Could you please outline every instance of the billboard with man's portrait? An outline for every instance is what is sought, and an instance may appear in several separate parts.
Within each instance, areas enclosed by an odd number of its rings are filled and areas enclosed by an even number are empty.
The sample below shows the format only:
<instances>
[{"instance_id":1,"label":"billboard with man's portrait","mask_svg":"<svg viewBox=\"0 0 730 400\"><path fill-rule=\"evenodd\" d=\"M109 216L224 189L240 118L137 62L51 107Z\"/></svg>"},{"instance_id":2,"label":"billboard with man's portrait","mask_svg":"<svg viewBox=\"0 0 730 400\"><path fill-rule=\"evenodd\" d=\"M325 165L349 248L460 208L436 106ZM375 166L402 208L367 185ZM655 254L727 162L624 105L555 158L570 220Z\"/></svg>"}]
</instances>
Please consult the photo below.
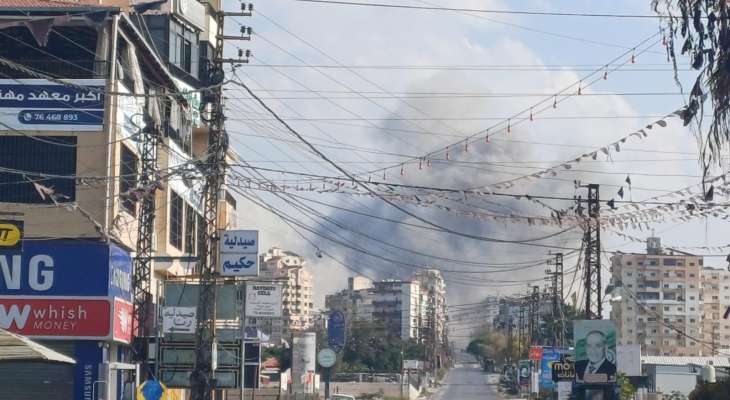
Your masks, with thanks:
<instances>
[{"instance_id":1,"label":"billboard with man's portrait","mask_svg":"<svg viewBox=\"0 0 730 400\"><path fill-rule=\"evenodd\" d=\"M615 322L608 320L576 320L574 324L574 351L576 382L581 383L611 383L616 382L617 360L616 348L617 336Z\"/></svg>"}]
</instances>

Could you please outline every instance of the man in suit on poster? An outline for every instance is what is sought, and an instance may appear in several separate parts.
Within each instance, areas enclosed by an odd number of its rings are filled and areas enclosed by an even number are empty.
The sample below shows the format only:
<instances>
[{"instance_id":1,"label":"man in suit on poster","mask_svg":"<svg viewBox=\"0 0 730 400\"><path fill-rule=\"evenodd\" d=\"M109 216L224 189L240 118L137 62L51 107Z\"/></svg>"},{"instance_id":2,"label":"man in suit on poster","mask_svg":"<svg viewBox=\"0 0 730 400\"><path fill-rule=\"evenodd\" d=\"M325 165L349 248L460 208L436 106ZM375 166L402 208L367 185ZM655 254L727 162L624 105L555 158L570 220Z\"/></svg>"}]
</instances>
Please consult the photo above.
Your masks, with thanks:
<instances>
[{"instance_id":1,"label":"man in suit on poster","mask_svg":"<svg viewBox=\"0 0 730 400\"><path fill-rule=\"evenodd\" d=\"M583 360L575 362L575 369L578 380L583 381L586 374L596 375L599 374L605 374L608 383L616 380L616 365L607 359L607 346L605 334L602 331L592 330L585 336L587 360Z\"/></svg>"}]
</instances>

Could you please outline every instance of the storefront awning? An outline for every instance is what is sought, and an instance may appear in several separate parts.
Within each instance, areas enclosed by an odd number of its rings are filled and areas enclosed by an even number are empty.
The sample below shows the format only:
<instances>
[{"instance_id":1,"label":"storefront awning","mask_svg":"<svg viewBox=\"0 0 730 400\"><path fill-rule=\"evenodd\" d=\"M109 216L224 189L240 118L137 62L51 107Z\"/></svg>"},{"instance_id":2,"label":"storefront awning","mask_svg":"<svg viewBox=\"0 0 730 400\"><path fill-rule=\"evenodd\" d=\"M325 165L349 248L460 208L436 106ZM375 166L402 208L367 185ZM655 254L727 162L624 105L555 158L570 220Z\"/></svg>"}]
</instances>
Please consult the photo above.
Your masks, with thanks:
<instances>
[{"instance_id":1,"label":"storefront awning","mask_svg":"<svg viewBox=\"0 0 730 400\"><path fill-rule=\"evenodd\" d=\"M19 335L0 329L0 363L5 362L28 361L40 361L75 364L75 360L40 344L24 336Z\"/></svg>"}]
</instances>

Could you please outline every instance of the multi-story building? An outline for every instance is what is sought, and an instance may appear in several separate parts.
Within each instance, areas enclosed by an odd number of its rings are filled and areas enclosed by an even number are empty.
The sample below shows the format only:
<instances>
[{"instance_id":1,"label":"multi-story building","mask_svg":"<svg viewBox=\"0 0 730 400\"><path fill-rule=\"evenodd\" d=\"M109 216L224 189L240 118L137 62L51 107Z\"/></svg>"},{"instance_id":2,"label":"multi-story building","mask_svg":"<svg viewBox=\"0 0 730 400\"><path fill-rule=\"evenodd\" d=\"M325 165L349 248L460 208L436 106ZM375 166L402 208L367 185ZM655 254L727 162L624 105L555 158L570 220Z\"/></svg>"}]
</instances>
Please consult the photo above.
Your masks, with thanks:
<instances>
[{"instance_id":1,"label":"multi-story building","mask_svg":"<svg viewBox=\"0 0 730 400\"><path fill-rule=\"evenodd\" d=\"M77 310L78 322L54 320L55 311L30 324L12 323L0 327L33 337L78 361L74 366L34 366L34 377L59 376L52 388L26 385L28 396L63 400L89 398L103 390L105 399L118 399L133 392L134 357L130 344L137 333L132 325L132 256L137 248L141 198L154 198L154 249L147 323L151 329L159 281L176 276L189 276L202 245L202 192L204 172L196 161L207 158L208 128L199 114L208 108L201 106L201 93L195 89L208 85L207 68L216 29L211 17L221 2L177 1L144 2L136 6L117 0L32 1L6 0L0 6L3 23L0 29L0 157L0 217L21 228L23 240L18 246L0 248L0 265L13 265L19 259L19 271L40 267L39 281L26 285L0 284L0 307L54 310L64 307ZM143 141L156 137L156 169L151 186L140 185ZM235 199L228 193L221 200L219 228L235 227ZM22 385L23 373L0 372L0 387Z\"/></svg>"},{"instance_id":2,"label":"multi-story building","mask_svg":"<svg viewBox=\"0 0 730 400\"><path fill-rule=\"evenodd\" d=\"M617 323L619 344L631 345L636 344L641 345L643 354L650 355L670 355L683 356L708 354L707 348L702 345L703 317L704 308L702 290L702 279L703 257L669 249L663 250L659 238L648 238L646 254L636 254L616 253L612 259L612 278L614 284L623 288L623 295L621 300L612 304L611 317Z\"/></svg>"},{"instance_id":3,"label":"multi-story building","mask_svg":"<svg viewBox=\"0 0 730 400\"><path fill-rule=\"evenodd\" d=\"M401 338L403 340L418 340L421 334L420 330L422 321L421 304L422 306L421 289L419 282L415 281L385 280L374 282L372 303L373 309L372 315L374 320L381 324L387 335Z\"/></svg>"},{"instance_id":4,"label":"multi-story building","mask_svg":"<svg viewBox=\"0 0 730 400\"><path fill-rule=\"evenodd\" d=\"M436 269L426 269L416 272L414 280L419 283L421 295L421 302L420 306L421 312L421 327L424 331L422 336L427 335L431 336L432 341L443 343L447 343L446 314L446 292L444 280L440 272Z\"/></svg>"},{"instance_id":5,"label":"multi-story building","mask_svg":"<svg viewBox=\"0 0 730 400\"><path fill-rule=\"evenodd\" d=\"M705 344L709 344L711 348L708 354L716 356L720 353L730 353L730 320L723 318L723 314L730 306L730 271L726 270L707 268L707 267L702 270L703 276L702 280L703 314L702 323L703 337ZM714 348L714 354L710 354Z\"/></svg>"},{"instance_id":6,"label":"multi-story building","mask_svg":"<svg viewBox=\"0 0 730 400\"><path fill-rule=\"evenodd\" d=\"M384 280L374 282L367 278L359 276L348 278L348 288L331 295L326 296L325 303L327 309L343 311L347 316L349 324L358 322L369 323L382 329L387 335L405 340L413 340L425 343L431 343L440 346L447 343L445 287L443 279L439 271L434 269L427 269L415 274L413 280L406 281L398 280Z\"/></svg>"},{"instance_id":7,"label":"multi-story building","mask_svg":"<svg viewBox=\"0 0 730 400\"><path fill-rule=\"evenodd\" d=\"M314 318L313 290L311 273L306 266L304 258L292 252L273 247L260 256L260 276L264 278L280 279L284 280L282 291L283 323L283 337L288 338L292 331L305 331L313 328Z\"/></svg>"},{"instance_id":8,"label":"multi-story building","mask_svg":"<svg viewBox=\"0 0 730 400\"><path fill-rule=\"evenodd\" d=\"M348 288L325 297L325 306L327 310L334 311L334 310L341 311L348 317L348 324L356 322L364 322L371 321L374 309L373 304L374 293L373 292L373 283L370 279L359 276L348 278Z\"/></svg>"}]
</instances>

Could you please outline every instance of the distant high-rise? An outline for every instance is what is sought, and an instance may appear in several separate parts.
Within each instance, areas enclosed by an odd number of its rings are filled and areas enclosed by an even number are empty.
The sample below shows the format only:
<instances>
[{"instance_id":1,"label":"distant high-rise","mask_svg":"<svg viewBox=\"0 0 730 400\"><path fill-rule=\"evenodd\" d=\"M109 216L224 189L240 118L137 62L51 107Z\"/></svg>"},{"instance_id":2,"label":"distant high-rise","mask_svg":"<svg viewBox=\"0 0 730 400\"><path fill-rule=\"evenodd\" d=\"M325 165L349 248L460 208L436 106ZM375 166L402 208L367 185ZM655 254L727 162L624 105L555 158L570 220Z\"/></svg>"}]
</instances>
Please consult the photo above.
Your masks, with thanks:
<instances>
[{"instance_id":1,"label":"distant high-rise","mask_svg":"<svg viewBox=\"0 0 730 400\"><path fill-rule=\"evenodd\" d=\"M313 290L311 274L306 266L304 258L292 252L273 247L260 256L260 276L264 278L285 279L282 289L283 331L284 338L288 338L291 331L304 331L312 328L314 320L313 307Z\"/></svg>"}]
</instances>

